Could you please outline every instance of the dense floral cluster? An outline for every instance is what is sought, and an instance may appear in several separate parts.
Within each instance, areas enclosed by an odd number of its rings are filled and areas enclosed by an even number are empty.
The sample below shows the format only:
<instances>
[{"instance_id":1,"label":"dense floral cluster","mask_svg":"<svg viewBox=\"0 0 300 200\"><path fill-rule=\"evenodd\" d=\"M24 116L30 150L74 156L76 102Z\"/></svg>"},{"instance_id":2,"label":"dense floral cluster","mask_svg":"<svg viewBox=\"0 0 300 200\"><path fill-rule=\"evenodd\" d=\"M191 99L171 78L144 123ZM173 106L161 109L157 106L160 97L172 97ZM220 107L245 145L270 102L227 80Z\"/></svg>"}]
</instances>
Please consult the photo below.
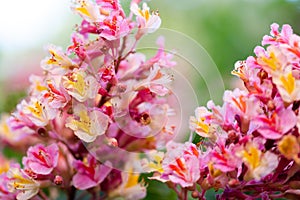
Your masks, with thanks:
<instances>
[{"instance_id":1,"label":"dense floral cluster","mask_svg":"<svg viewBox=\"0 0 300 200\"><path fill-rule=\"evenodd\" d=\"M90 195L91 199L113 199L120 197L127 199L140 199L146 196L146 185L139 180L140 174L133 172L134 157L129 155L115 155L111 152L105 152L113 157L127 161L123 166L124 171L117 169L113 162L108 159L99 161L97 151L104 152L107 148L114 147L133 152L145 152L162 146L173 137L174 126L167 120L172 110L168 103L168 98L171 94L167 85L173 80L166 70L175 65L171 54L165 53L163 37L158 39L158 53L148 60L144 54L136 52L136 46L141 37L160 28L161 20L157 12L151 12L146 3L139 7L139 1L132 1L129 16L127 18L118 0L75 0L72 6L72 10L84 19L77 27L71 38L71 45L64 51L55 45L50 45L46 48L50 55L41 62L41 66L44 71L42 76L34 75L30 77L31 86L28 92L28 97L21 101L11 116L2 116L0 133L2 145L11 147L16 151L23 153L22 166L15 161L0 157L0 199L47 199L47 194L52 199L64 193L71 199L79 195L86 196ZM98 149L93 156L85 147L91 144Z\"/></svg>"},{"instance_id":2,"label":"dense floral cluster","mask_svg":"<svg viewBox=\"0 0 300 200\"><path fill-rule=\"evenodd\" d=\"M158 52L152 57L146 60L146 55L136 52L137 44L144 35L156 31L160 26L161 20L157 12L151 12L146 3L139 7L140 0L132 0L128 17L117 0L75 0L72 6L73 11L81 16L83 20L71 37L71 44L66 51L53 45L46 47L50 55L41 62L44 73L42 76L30 76L31 85L27 97L18 104L16 110L10 115L2 115L0 129L1 145L22 153L21 164L0 154L0 199L49 199L54 199L63 194L70 199L79 198L83 196L93 199L115 199L119 197L130 200L141 199L146 196L146 186L140 176L142 172L150 173L149 179L161 181L166 184L177 193L179 199L187 199L189 195L198 199L204 199L208 190L222 191L216 199L253 199L300 198L300 133L300 37L294 33L289 25L285 25L279 30L279 24L271 24L271 35L263 38L262 45L255 48L255 56L250 56L244 61L238 61L232 73L240 78L244 84L244 88L225 91L222 106L217 106L210 100L206 107L198 107L189 121L191 132L190 142L180 143L171 140L176 129L169 118L174 112L170 105L171 92L168 87L172 79L167 70L176 64L172 59L173 55L165 52L163 38L157 38ZM144 152L144 156L135 153Z\"/></svg>"},{"instance_id":3,"label":"dense floral cluster","mask_svg":"<svg viewBox=\"0 0 300 200\"><path fill-rule=\"evenodd\" d=\"M190 128L192 132L197 134L202 139L192 143L191 141L184 144L172 142L167 143L167 151L165 155L160 155L161 168L152 178L165 182L178 193L179 199L185 199L189 191L194 198L202 199L208 189L220 190L223 194L217 195L217 199L265 199L286 198L299 199L300 193L300 161L299 157L300 149L300 117L299 113L300 99L300 37L294 33L289 25L284 25L279 31L279 25L274 23L271 27L271 36L264 36L262 43L266 48L259 46L254 49L255 56L250 56L244 61L238 61L232 73L240 78L244 84L244 89L235 89L231 91L225 91L223 99L224 103L221 107L216 105L210 100L206 107L198 107L195 112L195 116L190 117Z\"/></svg>"}]
</instances>

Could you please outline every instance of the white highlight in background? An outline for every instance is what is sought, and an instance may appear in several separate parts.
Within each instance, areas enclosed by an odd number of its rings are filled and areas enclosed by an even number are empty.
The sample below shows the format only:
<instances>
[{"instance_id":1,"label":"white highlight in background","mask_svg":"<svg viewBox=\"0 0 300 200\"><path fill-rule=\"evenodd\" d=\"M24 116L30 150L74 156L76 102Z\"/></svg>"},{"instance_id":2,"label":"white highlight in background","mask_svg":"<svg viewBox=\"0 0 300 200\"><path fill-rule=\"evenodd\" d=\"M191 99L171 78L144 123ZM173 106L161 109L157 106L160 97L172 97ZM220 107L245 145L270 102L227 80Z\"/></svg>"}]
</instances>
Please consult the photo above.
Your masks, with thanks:
<instances>
[{"instance_id":1,"label":"white highlight in background","mask_svg":"<svg viewBox=\"0 0 300 200\"><path fill-rule=\"evenodd\" d=\"M5 54L9 52L13 52L25 50L31 47L33 47L40 43L47 38L51 37L56 33L62 28L66 18L71 15L70 7L71 3L70 0L6 0L1 2L0 11L0 52Z\"/></svg>"}]
</instances>

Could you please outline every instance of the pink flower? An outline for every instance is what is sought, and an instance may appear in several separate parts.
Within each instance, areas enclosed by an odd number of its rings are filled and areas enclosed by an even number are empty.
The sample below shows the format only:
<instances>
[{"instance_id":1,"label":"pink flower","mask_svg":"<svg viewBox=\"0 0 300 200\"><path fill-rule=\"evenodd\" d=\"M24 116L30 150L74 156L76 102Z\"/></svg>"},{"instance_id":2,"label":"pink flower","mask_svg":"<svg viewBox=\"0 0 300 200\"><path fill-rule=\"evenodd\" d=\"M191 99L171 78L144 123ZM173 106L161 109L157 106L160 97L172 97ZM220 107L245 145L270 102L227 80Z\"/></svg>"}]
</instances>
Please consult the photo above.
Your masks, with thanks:
<instances>
[{"instance_id":1,"label":"pink flower","mask_svg":"<svg viewBox=\"0 0 300 200\"><path fill-rule=\"evenodd\" d=\"M71 99L69 95L65 89L62 85L61 82L57 84L55 80L48 80L47 83L47 91L45 91L41 92L43 96L43 97L48 103L51 108L56 109L63 108L70 100Z\"/></svg>"},{"instance_id":2,"label":"pink flower","mask_svg":"<svg viewBox=\"0 0 300 200\"><path fill-rule=\"evenodd\" d=\"M233 171L241 167L241 163L242 164L240 160L235 154L236 147L235 145L225 146L225 142L226 142L224 138L218 138L218 140L215 145L214 149L212 149L209 155L210 160L213 164L213 166L214 168L226 173L227 172Z\"/></svg>"},{"instance_id":3,"label":"pink flower","mask_svg":"<svg viewBox=\"0 0 300 200\"><path fill-rule=\"evenodd\" d=\"M73 165L77 172L73 177L72 182L73 180L73 185L77 188L81 190L85 190L93 187L99 184L105 179L112 169L109 167L105 165L98 163L96 159L94 157L89 154L88 157L85 157L82 162L78 160L74 161Z\"/></svg>"},{"instance_id":4,"label":"pink flower","mask_svg":"<svg viewBox=\"0 0 300 200\"><path fill-rule=\"evenodd\" d=\"M224 117L225 123L224 125L228 126L232 126L232 128L239 130L243 132L247 132L249 124L250 121L259 114L261 113L261 111L259 99L245 91L241 90L237 88L238 89L236 89L232 91L225 91L224 94L223 98L224 102L223 109L224 107ZM233 124L232 122L236 122L238 124Z\"/></svg>"},{"instance_id":5,"label":"pink flower","mask_svg":"<svg viewBox=\"0 0 300 200\"><path fill-rule=\"evenodd\" d=\"M106 17L100 24L98 28L99 28L100 32L99 36L100 36L110 41L113 40L118 39L125 36L126 35L131 31L130 26L127 20L121 16L120 16L119 12L112 12L110 16Z\"/></svg>"},{"instance_id":6,"label":"pink flower","mask_svg":"<svg viewBox=\"0 0 300 200\"><path fill-rule=\"evenodd\" d=\"M156 63L161 67L170 68L176 65L176 62L172 60L174 56L173 53L167 53L165 50L165 41L164 37L160 36L157 40L156 42L158 46L159 47L157 52L156 55L147 61L146 65L152 65Z\"/></svg>"},{"instance_id":7,"label":"pink flower","mask_svg":"<svg viewBox=\"0 0 300 200\"><path fill-rule=\"evenodd\" d=\"M259 115L250 122L250 126L255 128L251 129L253 130L257 130L264 138L269 139L277 139L281 138L281 137L295 126L297 122L297 118L295 114L292 110L291 107L287 108L281 107L274 111L267 114L261 114Z\"/></svg>"},{"instance_id":8,"label":"pink flower","mask_svg":"<svg viewBox=\"0 0 300 200\"><path fill-rule=\"evenodd\" d=\"M259 67L263 69L268 73L273 76L283 72L285 68L288 64L288 58L284 51L279 47L277 46L268 46L266 51L261 47L256 47L254 51L256 55L257 56L256 61Z\"/></svg>"},{"instance_id":9,"label":"pink flower","mask_svg":"<svg viewBox=\"0 0 300 200\"><path fill-rule=\"evenodd\" d=\"M160 178L158 176L153 178L156 179L163 181L163 182L168 181L179 184L183 187L188 187L194 185L200 177L200 154L198 148L194 144L187 142L184 144L176 143L171 141L167 145L167 152L165 156L162 164L163 168L163 172Z\"/></svg>"},{"instance_id":10,"label":"pink flower","mask_svg":"<svg viewBox=\"0 0 300 200\"><path fill-rule=\"evenodd\" d=\"M298 156L298 155L300 151L300 146L298 140L298 138L291 134L287 135L285 135L278 143L278 148L279 152L283 155L288 159L290 160L293 159L298 164L300 164L300 160Z\"/></svg>"},{"instance_id":11,"label":"pink flower","mask_svg":"<svg viewBox=\"0 0 300 200\"><path fill-rule=\"evenodd\" d=\"M118 11L122 11L121 15L124 16L126 15L124 14L121 6L118 0L96 0L96 3L101 6L102 12L102 13L106 13L106 12L114 10L115 11L120 10Z\"/></svg>"},{"instance_id":12,"label":"pink flower","mask_svg":"<svg viewBox=\"0 0 300 200\"><path fill-rule=\"evenodd\" d=\"M51 173L58 163L59 151L58 147L55 143L46 147L42 144L38 144L34 146L29 148L27 152L27 157L23 157L23 161L22 162L26 168L30 169L32 171L37 174L47 175Z\"/></svg>"},{"instance_id":13,"label":"pink flower","mask_svg":"<svg viewBox=\"0 0 300 200\"><path fill-rule=\"evenodd\" d=\"M74 44L68 47L68 52L74 52L79 58L83 60L85 59L87 55L85 54L87 53L85 48L84 45L84 40L80 34L73 33L72 36L72 43Z\"/></svg>"},{"instance_id":14,"label":"pink flower","mask_svg":"<svg viewBox=\"0 0 300 200\"><path fill-rule=\"evenodd\" d=\"M149 76L145 79L143 80L135 86L135 89L138 90L146 88L149 88L151 92L152 92L160 96L163 96L169 93L168 85L172 80L172 76L169 75L165 72L162 69L158 64L153 64L155 65L151 68Z\"/></svg>"},{"instance_id":15,"label":"pink flower","mask_svg":"<svg viewBox=\"0 0 300 200\"><path fill-rule=\"evenodd\" d=\"M21 125L21 121L19 124L18 122L14 123L12 121L17 119L15 119L11 117L7 114L2 114L0 117L0 140L2 140L12 145L24 144L24 138L30 134L34 133L34 130L29 129L28 127L24 126ZM1 166L0 168L0 174L1 172Z\"/></svg>"},{"instance_id":16,"label":"pink flower","mask_svg":"<svg viewBox=\"0 0 300 200\"><path fill-rule=\"evenodd\" d=\"M34 96L39 96L41 92L45 91L47 90L47 86L45 82L45 77L42 76L32 75L29 78L29 80L31 84L29 89L29 93Z\"/></svg>"},{"instance_id":17,"label":"pink flower","mask_svg":"<svg viewBox=\"0 0 300 200\"><path fill-rule=\"evenodd\" d=\"M143 158L140 162L140 163L142 166L143 170L144 170L149 173L149 172L153 172L156 171L162 173L163 171L162 165L162 161L164 156L164 152L159 151L155 150L150 150L152 151L147 152L147 158Z\"/></svg>"},{"instance_id":18,"label":"pink flower","mask_svg":"<svg viewBox=\"0 0 300 200\"><path fill-rule=\"evenodd\" d=\"M285 43L289 43L290 37L292 36L293 32L292 27L286 24L282 26L282 29L280 33L279 29L279 25L277 23L273 23L272 25L271 23L271 33L270 31L271 36L266 35L266 36L263 37L262 45L275 44Z\"/></svg>"}]
</instances>

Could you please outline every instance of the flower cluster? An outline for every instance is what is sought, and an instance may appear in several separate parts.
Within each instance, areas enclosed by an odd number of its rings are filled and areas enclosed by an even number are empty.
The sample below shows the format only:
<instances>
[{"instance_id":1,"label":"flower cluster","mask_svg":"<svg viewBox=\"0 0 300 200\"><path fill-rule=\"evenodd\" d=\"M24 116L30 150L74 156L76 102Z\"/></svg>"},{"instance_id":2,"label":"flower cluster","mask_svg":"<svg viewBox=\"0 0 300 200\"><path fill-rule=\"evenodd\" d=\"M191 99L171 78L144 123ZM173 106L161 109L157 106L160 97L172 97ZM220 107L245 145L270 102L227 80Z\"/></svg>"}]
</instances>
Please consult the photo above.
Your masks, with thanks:
<instances>
[{"instance_id":1,"label":"flower cluster","mask_svg":"<svg viewBox=\"0 0 300 200\"><path fill-rule=\"evenodd\" d=\"M300 37L294 33L289 25L283 25L281 29L274 22L271 26L271 35L263 37L262 45L266 48L259 46L254 49L255 56L250 56L244 61L238 61L232 73L240 78L244 84L244 88L231 91L225 91L223 98L223 106L217 106L211 101L207 102L207 107L198 107L195 111L195 116L190 117L190 130L199 138L184 144L171 142L167 143L167 151L165 155L159 155L159 160L144 162L146 167L151 163L161 163L159 170L152 168L147 170L156 172L152 178L166 183L177 192L180 199L186 199L189 191L194 198L205 199L206 190L212 189L223 192L216 197L220 199L265 199L286 198L299 199L300 151L300 116L299 112L300 100Z\"/></svg>"},{"instance_id":2,"label":"flower cluster","mask_svg":"<svg viewBox=\"0 0 300 200\"><path fill-rule=\"evenodd\" d=\"M172 95L169 88L172 77L167 70L175 65L171 55L164 51L164 38L158 38L158 53L148 60L144 54L136 52L137 44L142 37L157 30L161 24L161 20L157 12L151 12L145 2L140 9L139 1L132 1L129 15L127 17L118 0L74 0L72 6L72 10L83 18L82 23L77 26L71 37L71 45L65 50L54 45L48 45L47 50L50 55L40 62L44 73L42 76L31 75L30 80L31 84L27 97L18 104L16 110L9 116L3 115L1 121L0 136L2 144L20 152L23 156L21 167L17 162L0 157L0 199L46 199L46 193L53 199L64 192L72 199L77 195L88 195L93 199L113 199L120 197L127 199L140 199L146 196L145 184L140 179L140 174L133 172L132 160L138 159L129 155L123 155L119 157L105 150L111 147L136 152L146 152L157 148L165 143L172 137L174 127L168 120L171 108L168 102L168 96ZM125 173L116 167L113 161L97 159L98 155L92 155L86 147L96 148L96 152L104 152L115 159L126 160L124 167Z\"/></svg>"},{"instance_id":3,"label":"flower cluster","mask_svg":"<svg viewBox=\"0 0 300 200\"><path fill-rule=\"evenodd\" d=\"M0 153L0 199L16 199L20 200L35 199L54 199L63 194L71 200L83 196L93 199L114 199L121 198L130 200L141 199L146 196L146 185L140 176L142 172L151 172L149 179L162 181L177 193L179 199L187 199L190 193L193 198L204 199L208 190L222 191L216 199L253 199L300 198L299 180L300 174L300 113L300 37L294 33L289 25L284 25L280 29L278 24L271 24L271 34L263 38L262 45L255 48L255 55L236 63L232 74L238 76L244 84L243 88L225 91L222 106L216 105L210 100L205 107L198 107L189 122L191 132L190 141L183 143L171 141L176 128L170 119L174 113L171 104L172 93L169 88L172 78L167 71L175 65L172 54L166 53L162 36L157 41L158 49L157 54L150 58L136 50L142 37L157 30L162 25L158 12L151 12L146 3L139 5L140 0L133 0L130 5L130 13L126 15L118 0L74 0L71 9L84 19L71 36L71 45L65 50L53 45L48 45L47 50L50 55L40 62L44 72L42 76L32 75L27 97L21 101L11 115L2 114L0 125L0 136L1 148L8 148L21 154L20 162L6 158Z\"/></svg>"}]
</instances>

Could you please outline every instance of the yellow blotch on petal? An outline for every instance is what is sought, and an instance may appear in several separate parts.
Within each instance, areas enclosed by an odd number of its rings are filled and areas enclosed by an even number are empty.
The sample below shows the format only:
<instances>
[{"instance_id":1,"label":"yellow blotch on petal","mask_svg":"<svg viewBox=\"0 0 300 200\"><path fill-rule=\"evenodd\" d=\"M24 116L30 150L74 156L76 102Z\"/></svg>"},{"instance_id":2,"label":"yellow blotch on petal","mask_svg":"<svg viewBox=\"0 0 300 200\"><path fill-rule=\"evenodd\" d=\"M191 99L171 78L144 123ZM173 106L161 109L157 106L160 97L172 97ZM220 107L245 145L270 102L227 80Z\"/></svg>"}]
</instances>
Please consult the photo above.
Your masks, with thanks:
<instances>
[{"instance_id":1,"label":"yellow blotch on petal","mask_svg":"<svg viewBox=\"0 0 300 200\"><path fill-rule=\"evenodd\" d=\"M125 188L129 188L137 185L138 183L139 175L140 174L136 173L129 172L128 174L128 178L127 182L125 186Z\"/></svg>"},{"instance_id":2,"label":"yellow blotch on petal","mask_svg":"<svg viewBox=\"0 0 300 200\"><path fill-rule=\"evenodd\" d=\"M154 156L154 160L153 162L149 162L148 167L152 169L156 169L154 170L157 171L161 173L163 173L162 160L163 158L158 155L156 155Z\"/></svg>"},{"instance_id":3,"label":"yellow blotch on petal","mask_svg":"<svg viewBox=\"0 0 300 200\"><path fill-rule=\"evenodd\" d=\"M79 116L80 119L78 120L73 120L72 123L73 124L79 129L85 132L90 135L91 135L90 130L91 125L91 121L86 111L80 111Z\"/></svg>"},{"instance_id":4,"label":"yellow blotch on petal","mask_svg":"<svg viewBox=\"0 0 300 200\"><path fill-rule=\"evenodd\" d=\"M47 87L42 85L39 81L36 81L35 84L35 89L40 92L47 90Z\"/></svg>"},{"instance_id":5,"label":"yellow blotch on petal","mask_svg":"<svg viewBox=\"0 0 300 200\"><path fill-rule=\"evenodd\" d=\"M253 146L251 146L246 150L244 150L242 154L243 157L243 161L247 163L249 168L253 169L257 168L260 164L261 156L262 152L260 150Z\"/></svg>"},{"instance_id":6,"label":"yellow blotch on petal","mask_svg":"<svg viewBox=\"0 0 300 200\"><path fill-rule=\"evenodd\" d=\"M33 106L28 106L28 108L34 115L36 117L41 119L43 117L41 116L43 112L43 105L38 101L36 101Z\"/></svg>"},{"instance_id":7,"label":"yellow blotch on petal","mask_svg":"<svg viewBox=\"0 0 300 200\"><path fill-rule=\"evenodd\" d=\"M81 14L85 15L89 17L91 17L90 13L88 12L87 8L83 7L79 7L79 8L74 9L79 12Z\"/></svg>"},{"instance_id":8,"label":"yellow blotch on petal","mask_svg":"<svg viewBox=\"0 0 300 200\"><path fill-rule=\"evenodd\" d=\"M281 76L280 79L281 83L282 83L285 90L290 94L294 91L295 87L295 78L293 76L291 71L287 76Z\"/></svg>"},{"instance_id":9,"label":"yellow blotch on petal","mask_svg":"<svg viewBox=\"0 0 300 200\"><path fill-rule=\"evenodd\" d=\"M273 71L275 71L280 68L280 63L279 63L277 58L274 52L270 52L269 58L267 57L262 57L261 60L264 64L268 66L268 68L269 68Z\"/></svg>"},{"instance_id":10,"label":"yellow blotch on petal","mask_svg":"<svg viewBox=\"0 0 300 200\"><path fill-rule=\"evenodd\" d=\"M217 177L221 175L222 173L223 172L218 169L216 169L213 167L213 163L211 162L209 162L208 165L209 170L210 174L214 177Z\"/></svg>"},{"instance_id":11,"label":"yellow blotch on petal","mask_svg":"<svg viewBox=\"0 0 300 200\"><path fill-rule=\"evenodd\" d=\"M64 59L52 49L49 49L49 53L53 56L47 61L47 64L58 64L58 61L60 61Z\"/></svg>"},{"instance_id":12,"label":"yellow blotch on petal","mask_svg":"<svg viewBox=\"0 0 300 200\"><path fill-rule=\"evenodd\" d=\"M150 16L149 10L145 10L144 15L144 16L147 22L149 20Z\"/></svg>"},{"instance_id":13,"label":"yellow blotch on petal","mask_svg":"<svg viewBox=\"0 0 300 200\"><path fill-rule=\"evenodd\" d=\"M209 125L205 124L204 122L205 118L201 117L203 118L201 118L196 122L197 126L197 131L205 132L207 134L209 131Z\"/></svg>"},{"instance_id":14,"label":"yellow blotch on petal","mask_svg":"<svg viewBox=\"0 0 300 200\"><path fill-rule=\"evenodd\" d=\"M25 178L19 174L15 173L12 178L17 180L13 182L15 183L13 183L15 188L18 189L24 188L24 185L32 184L36 183L34 181L29 179Z\"/></svg>"},{"instance_id":15,"label":"yellow blotch on petal","mask_svg":"<svg viewBox=\"0 0 300 200\"><path fill-rule=\"evenodd\" d=\"M85 87L86 86L84 78L81 74L77 73L74 78L74 80L69 80L69 84L71 84L72 85L74 89L76 89L79 94L83 96L84 95Z\"/></svg>"},{"instance_id":16,"label":"yellow blotch on petal","mask_svg":"<svg viewBox=\"0 0 300 200\"><path fill-rule=\"evenodd\" d=\"M300 150L299 144L296 137L292 135L285 135L278 144L278 148L281 154L285 156L288 159L294 159L298 160L298 154Z\"/></svg>"}]
</instances>

